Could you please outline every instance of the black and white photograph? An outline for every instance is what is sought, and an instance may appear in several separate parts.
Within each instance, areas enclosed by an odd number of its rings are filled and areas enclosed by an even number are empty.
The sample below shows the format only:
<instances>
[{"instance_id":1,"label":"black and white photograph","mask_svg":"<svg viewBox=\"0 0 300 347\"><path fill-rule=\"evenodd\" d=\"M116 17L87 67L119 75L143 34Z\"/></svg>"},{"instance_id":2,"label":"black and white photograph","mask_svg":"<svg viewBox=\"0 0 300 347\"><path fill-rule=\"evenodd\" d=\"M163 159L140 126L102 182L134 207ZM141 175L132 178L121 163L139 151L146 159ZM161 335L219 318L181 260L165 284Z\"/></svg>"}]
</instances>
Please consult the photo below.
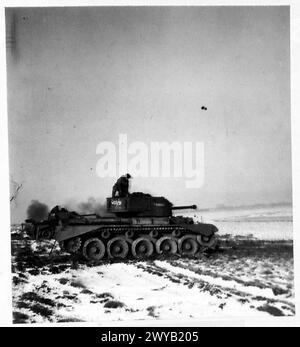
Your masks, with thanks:
<instances>
[{"instance_id":1,"label":"black and white photograph","mask_svg":"<svg viewBox=\"0 0 300 347\"><path fill-rule=\"evenodd\" d=\"M295 228L293 224L293 181L291 95L291 7L287 5L210 6L206 5L154 6L124 6L102 5L96 6L5 6L5 37L7 124L9 187L10 230L1 230L9 236L11 298L11 325L105 324L110 325L197 325L197 321L261 321L271 319L295 318L297 298L295 294Z\"/></svg>"}]
</instances>

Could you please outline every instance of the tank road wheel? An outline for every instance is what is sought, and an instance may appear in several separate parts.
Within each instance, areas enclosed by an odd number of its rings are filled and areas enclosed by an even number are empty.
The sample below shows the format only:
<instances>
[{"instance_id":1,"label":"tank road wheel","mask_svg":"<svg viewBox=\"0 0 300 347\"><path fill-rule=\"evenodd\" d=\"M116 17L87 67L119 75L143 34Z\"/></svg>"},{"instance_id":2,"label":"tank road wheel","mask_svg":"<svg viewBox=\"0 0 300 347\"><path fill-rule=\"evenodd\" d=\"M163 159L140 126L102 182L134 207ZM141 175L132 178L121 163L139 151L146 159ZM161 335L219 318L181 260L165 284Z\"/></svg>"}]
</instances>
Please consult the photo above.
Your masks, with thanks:
<instances>
[{"instance_id":1,"label":"tank road wheel","mask_svg":"<svg viewBox=\"0 0 300 347\"><path fill-rule=\"evenodd\" d=\"M105 253L105 246L103 242L100 239L96 238L91 238L86 241L85 242L83 246L83 250L82 252L84 256L87 260L98 261L102 259L104 257Z\"/></svg>"},{"instance_id":2,"label":"tank road wheel","mask_svg":"<svg viewBox=\"0 0 300 347\"><path fill-rule=\"evenodd\" d=\"M199 235L198 237L197 235L197 240L201 246L209 248L212 248L216 246L217 240L215 235L206 236L204 235Z\"/></svg>"},{"instance_id":3,"label":"tank road wheel","mask_svg":"<svg viewBox=\"0 0 300 347\"><path fill-rule=\"evenodd\" d=\"M154 245L153 244L149 239L142 237L141 237L137 239L132 243L132 253L135 258L145 258L150 257L153 253L154 249Z\"/></svg>"},{"instance_id":4,"label":"tank road wheel","mask_svg":"<svg viewBox=\"0 0 300 347\"><path fill-rule=\"evenodd\" d=\"M156 250L158 254L176 254L177 250L177 243L175 239L171 237L167 236L163 237L160 237L162 238L158 239L155 246L156 246Z\"/></svg>"},{"instance_id":5,"label":"tank road wheel","mask_svg":"<svg viewBox=\"0 0 300 347\"><path fill-rule=\"evenodd\" d=\"M107 246L107 252L109 257L112 258L120 258L124 259L128 255L129 249L129 248L128 244L124 238L118 237L116 237L108 241Z\"/></svg>"},{"instance_id":6,"label":"tank road wheel","mask_svg":"<svg viewBox=\"0 0 300 347\"><path fill-rule=\"evenodd\" d=\"M68 239L70 240L65 240L63 243L63 249L67 252L73 254L71 253L75 253L80 250L81 244L81 238L79 237L75 237L77 238Z\"/></svg>"},{"instance_id":7,"label":"tank road wheel","mask_svg":"<svg viewBox=\"0 0 300 347\"><path fill-rule=\"evenodd\" d=\"M186 235L179 239L179 248L180 254L184 255L193 256L197 253L199 247L197 241L192 237L188 235Z\"/></svg>"}]
</instances>

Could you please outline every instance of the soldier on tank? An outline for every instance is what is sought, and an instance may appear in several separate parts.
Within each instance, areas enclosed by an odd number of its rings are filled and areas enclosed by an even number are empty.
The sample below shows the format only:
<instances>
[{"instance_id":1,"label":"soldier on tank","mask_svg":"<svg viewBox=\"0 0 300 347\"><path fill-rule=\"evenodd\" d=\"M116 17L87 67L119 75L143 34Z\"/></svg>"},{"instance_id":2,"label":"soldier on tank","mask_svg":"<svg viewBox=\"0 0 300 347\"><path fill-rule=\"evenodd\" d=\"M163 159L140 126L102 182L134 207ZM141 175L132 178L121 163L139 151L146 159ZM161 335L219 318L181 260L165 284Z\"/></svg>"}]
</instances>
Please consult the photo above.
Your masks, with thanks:
<instances>
[{"instance_id":1,"label":"soldier on tank","mask_svg":"<svg viewBox=\"0 0 300 347\"><path fill-rule=\"evenodd\" d=\"M133 178L132 177L128 172L127 174L120 177L114 185L112 191L112 197L116 197L117 196L121 197L125 197L129 195L129 179Z\"/></svg>"}]
</instances>

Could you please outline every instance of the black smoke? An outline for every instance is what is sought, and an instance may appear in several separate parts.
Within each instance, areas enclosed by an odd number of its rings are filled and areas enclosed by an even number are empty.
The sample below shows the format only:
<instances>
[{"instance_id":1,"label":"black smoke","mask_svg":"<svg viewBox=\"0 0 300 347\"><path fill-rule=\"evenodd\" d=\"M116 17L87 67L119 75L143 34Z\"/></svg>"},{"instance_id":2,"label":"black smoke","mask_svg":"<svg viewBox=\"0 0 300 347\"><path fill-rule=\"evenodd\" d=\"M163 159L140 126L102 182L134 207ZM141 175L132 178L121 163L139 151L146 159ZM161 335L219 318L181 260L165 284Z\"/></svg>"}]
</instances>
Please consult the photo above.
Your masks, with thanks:
<instances>
[{"instance_id":1,"label":"black smoke","mask_svg":"<svg viewBox=\"0 0 300 347\"><path fill-rule=\"evenodd\" d=\"M30 219L35 220L33 221L39 222L48 218L49 210L48 206L47 205L42 203L37 200L32 200L30 205L28 206L27 211L27 218Z\"/></svg>"}]
</instances>

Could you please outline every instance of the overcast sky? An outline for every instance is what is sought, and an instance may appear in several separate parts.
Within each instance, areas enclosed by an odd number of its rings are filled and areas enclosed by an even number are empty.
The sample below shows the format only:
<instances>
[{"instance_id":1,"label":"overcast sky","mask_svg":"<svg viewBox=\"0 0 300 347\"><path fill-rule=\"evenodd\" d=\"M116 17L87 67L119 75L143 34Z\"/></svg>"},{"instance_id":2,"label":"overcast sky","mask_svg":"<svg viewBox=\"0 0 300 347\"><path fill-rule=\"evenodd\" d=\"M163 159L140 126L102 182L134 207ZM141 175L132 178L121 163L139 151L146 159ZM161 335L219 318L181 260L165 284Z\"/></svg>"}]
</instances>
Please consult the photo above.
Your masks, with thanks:
<instances>
[{"instance_id":1,"label":"overcast sky","mask_svg":"<svg viewBox=\"0 0 300 347\"><path fill-rule=\"evenodd\" d=\"M17 199L12 205L12 221L19 221L25 218L26 208L33 198L50 205L63 204L71 199L80 202L92 196L103 200L111 194L111 186L116 178L99 178L96 174L97 155L96 147L102 140L117 143L120 132L128 135L128 142L143 141L148 144L152 141L180 141L203 142L205 155L205 184L202 188L190 189L185 188L185 178L134 178L132 191L144 191L167 197L176 204L196 203L202 208L223 204L232 205L291 201L291 162L289 48L289 7L226 7L110 8L92 7L88 8L8 9L6 15L7 26L8 102L10 165L11 180L24 184Z\"/></svg>"}]
</instances>

